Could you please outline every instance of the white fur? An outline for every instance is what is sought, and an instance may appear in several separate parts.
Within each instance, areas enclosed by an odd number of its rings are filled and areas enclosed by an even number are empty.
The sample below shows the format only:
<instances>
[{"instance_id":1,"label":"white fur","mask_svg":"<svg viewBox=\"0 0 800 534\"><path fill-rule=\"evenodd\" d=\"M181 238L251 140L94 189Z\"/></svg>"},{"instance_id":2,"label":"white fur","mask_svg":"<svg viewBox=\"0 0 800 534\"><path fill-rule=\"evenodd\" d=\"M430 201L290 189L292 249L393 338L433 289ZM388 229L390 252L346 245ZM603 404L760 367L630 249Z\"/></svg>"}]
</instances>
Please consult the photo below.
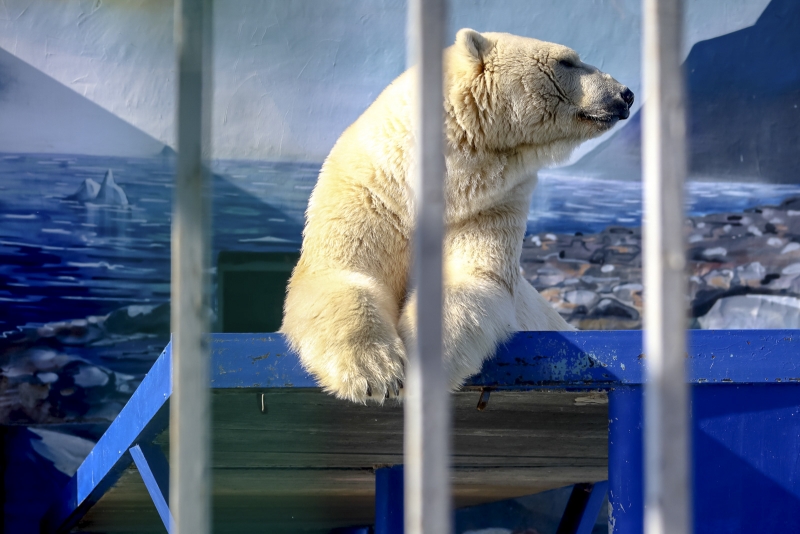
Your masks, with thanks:
<instances>
[{"instance_id":1,"label":"white fur","mask_svg":"<svg viewBox=\"0 0 800 534\"><path fill-rule=\"evenodd\" d=\"M452 388L458 388L511 333L518 330L561 330L572 329L519 273L519 258L537 168L565 159L578 144L607 130L615 121L608 110L619 105L620 84L593 67L581 63L573 51L563 46L510 35L460 30L455 44L445 51L446 206L444 325L445 358ZM339 139L324 164L309 203L301 258L289 283L282 329L304 364L325 389L342 398L362 402L400 396L407 348L414 342L414 294L409 294L410 240L413 229L413 199L408 179L412 141L410 119L413 69L399 76Z\"/></svg>"}]
</instances>

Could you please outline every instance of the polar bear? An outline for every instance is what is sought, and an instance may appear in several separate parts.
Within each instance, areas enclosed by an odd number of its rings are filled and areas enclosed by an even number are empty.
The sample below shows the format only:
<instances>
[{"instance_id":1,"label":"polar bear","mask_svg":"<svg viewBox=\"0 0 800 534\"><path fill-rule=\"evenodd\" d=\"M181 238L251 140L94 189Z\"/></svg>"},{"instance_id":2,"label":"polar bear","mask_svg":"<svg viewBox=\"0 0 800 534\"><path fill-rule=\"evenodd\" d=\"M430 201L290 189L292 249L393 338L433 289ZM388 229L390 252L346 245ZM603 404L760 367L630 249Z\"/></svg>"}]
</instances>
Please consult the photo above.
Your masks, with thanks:
<instances>
[{"instance_id":1,"label":"polar bear","mask_svg":"<svg viewBox=\"0 0 800 534\"><path fill-rule=\"evenodd\" d=\"M634 93L608 75L581 61L575 51L564 46L503 33L482 33L464 28L445 52L444 98L446 145L444 276L444 360L452 388L458 388L467 377L480 371L483 361L516 330L569 330L573 329L520 274L519 260L537 169L565 160L579 143L597 136L629 116ZM416 299L409 285L413 223L413 202L408 173L413 142L411 128L412 90L415 73L413 68L400 75L339 138L322 167L308 205L301 256L288 284L281 331L323 388L341 398L363 403L401 396L407 347L412 347L415 333L413 314Z\"/></svg>"}]
</instances>

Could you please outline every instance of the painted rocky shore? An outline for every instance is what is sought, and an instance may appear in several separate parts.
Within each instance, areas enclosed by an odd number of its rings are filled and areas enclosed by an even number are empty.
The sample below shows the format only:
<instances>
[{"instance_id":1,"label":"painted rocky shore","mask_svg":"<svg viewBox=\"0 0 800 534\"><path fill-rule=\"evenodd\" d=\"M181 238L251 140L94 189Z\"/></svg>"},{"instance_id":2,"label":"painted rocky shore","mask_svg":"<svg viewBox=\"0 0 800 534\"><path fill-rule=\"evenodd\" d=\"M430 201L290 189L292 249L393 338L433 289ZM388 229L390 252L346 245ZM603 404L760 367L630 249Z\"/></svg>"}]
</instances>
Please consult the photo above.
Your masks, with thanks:
<instances>
[{"instance_id":1,"label":"painted rocky shore","mask_svg":"<svg viewBox=\"0 0 800 534\"><path fill-rule=\"evenodd\" d=\"M800 328L800 236L800 198L792 198L777 206L763 206L740 213L718 213L687 219L685 227L688 243L687 257L690 276L689 287L691 327L709 329L734 328ZM596 235L571 235L542 233L526 237L521 260L524 275L559 311L570 323L581 329L638 329L642 327L642 251L640 228L608 227Z\"/></svg>"},{"instance_id":2,"label":"painted rocky shore","mask_svg":"<svg viewBox=\"0 0 800 534\"><path fill-rule=\"evenodd\" d=\"M94 316L25 328L0 336L0 424L24 425L31 424L82 423L104 425L115 418L169 340L169 303L155 306L126 306L103 316Z\"/></svg>"}]
</instances>

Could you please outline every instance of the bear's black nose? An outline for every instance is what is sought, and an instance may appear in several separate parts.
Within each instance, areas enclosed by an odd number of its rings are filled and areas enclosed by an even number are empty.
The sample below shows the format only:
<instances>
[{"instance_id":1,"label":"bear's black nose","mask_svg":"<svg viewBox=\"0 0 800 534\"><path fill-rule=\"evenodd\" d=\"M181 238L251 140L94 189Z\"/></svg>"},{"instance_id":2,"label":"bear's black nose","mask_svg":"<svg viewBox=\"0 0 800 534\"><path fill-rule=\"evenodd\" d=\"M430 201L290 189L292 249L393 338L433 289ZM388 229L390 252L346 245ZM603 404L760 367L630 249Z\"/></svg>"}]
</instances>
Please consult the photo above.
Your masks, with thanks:
<instances>
[{"instance_id":1,"label":"bear's black nose","mask_svg":"<svg viewBox=\"0 0 800 534\"><path fill-rule=\"evenodd\" d=\"M625 87L621 93L621 97L623 100L628 106L628 107L632 106L632 105L634 101L634 93L627 87Z\"/></svg>"}]
</instances>

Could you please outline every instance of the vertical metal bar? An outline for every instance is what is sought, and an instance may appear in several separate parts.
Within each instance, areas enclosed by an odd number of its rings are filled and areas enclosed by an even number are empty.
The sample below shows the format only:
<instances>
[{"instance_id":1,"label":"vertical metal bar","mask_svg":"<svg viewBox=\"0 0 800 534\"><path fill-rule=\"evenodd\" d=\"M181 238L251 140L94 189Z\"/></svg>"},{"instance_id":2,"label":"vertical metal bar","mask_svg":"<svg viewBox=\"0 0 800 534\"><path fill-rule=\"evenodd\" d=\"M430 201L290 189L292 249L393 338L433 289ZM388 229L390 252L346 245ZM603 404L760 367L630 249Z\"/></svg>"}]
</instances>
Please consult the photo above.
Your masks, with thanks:
<instances>
[{"instance_id":1,"label":"vertical metal bar","mask_svg":"<svg viewBox=\"0 0 800 534\"><path fill-rule=\"evenodd\" d=\"M443 55L445 18L445 0L410 0L408 15L408 63L417 69L413 99L415 106L412 119L415 143L411 177L415 193L416 216L413 277L416 286L417 304L416 314L417 340L415 347L410 347L408 367L406 371L405 430L405 532L409 534L449 534L451 530L451 505L449 463L450 431L450 400L447 381L442 364L442 261L444 226L443 87Z\"/></svg>"},{"instance_id":2,"label":"vertical metal bar","mask_svg":"<svg viewBox=\"0 0 800 534\"><path fill-rule=\"evenodd\" d=\"M178 153L172 224L172 300L171 324L173 335L173 392L170 402L170 506L174 521L172 532L179 534L207 534L211 531L210 470L210 430L209 351L207 337L209 326L209 282L208 278L210 213L209 182L203 161L208 149L209 133L210 57L210 36L211 0L175 0L175 42L177 57L177 141Z\"/></svg>"},{"instance_id":3,"label":"vertical metal bar","mask_svg":"<svg viewBox=\"0 0 800 534\"><path fill-rule=\"evenodd\" d=\"M645 102L643 138L645 219L644 223L645 336L648 377L645 398L645 533L650 534L683 534L691 531L689 417L688 390L685 377L686 331L687 311L685 269L683 191L686 169L684 79L681 63L682 54L683 0L644 0L644 72Z\"/></svg>"}]
</instances>

